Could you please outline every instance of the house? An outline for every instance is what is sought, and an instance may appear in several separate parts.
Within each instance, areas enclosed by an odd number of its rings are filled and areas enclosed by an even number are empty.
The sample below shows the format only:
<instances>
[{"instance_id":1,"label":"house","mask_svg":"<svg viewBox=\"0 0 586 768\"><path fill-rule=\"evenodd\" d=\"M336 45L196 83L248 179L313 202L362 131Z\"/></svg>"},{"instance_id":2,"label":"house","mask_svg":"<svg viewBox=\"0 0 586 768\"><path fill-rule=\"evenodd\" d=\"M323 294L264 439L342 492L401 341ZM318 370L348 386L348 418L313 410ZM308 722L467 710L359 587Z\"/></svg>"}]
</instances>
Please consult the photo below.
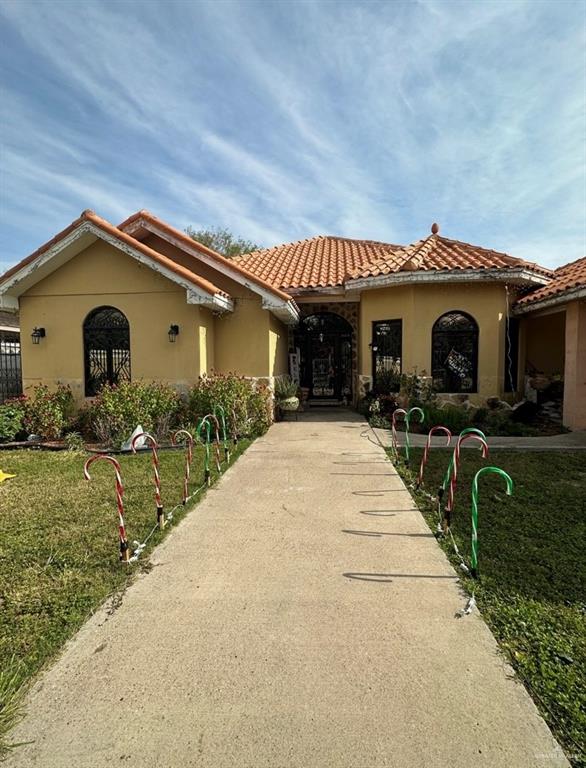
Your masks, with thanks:
<instances>
[{"instance_id":1,"label":"house","mask_svg":"<svg viewBox=\"0 0 586 768\"><path fill-rule=\"evenodd\" d=\"M444 237L435 223L429 236L408 246L324 236L281 245L227 260L146 211L139 211L117 227L87 210L76 221L0 278L0 308L20 311L24 390L39 382L69 384L79 401L94 395L104 381L138 378L171 382L181 391L211 369L271 381L291 370L313 400L329 403L357 400L389 372L424 372L443 395L481 402L492 396L513 398L524 393L526 364L539 368L540 360L531 361L547 308L537 296L552 289L566 318L563 359L553 353L547 364L565 374L571 402L585 400L583 366L578 360L585 332L583 273L568 295L554 286L564 284L562 274L502 253ZM573 428L583 428L583 408L571 405L566 423ZM560 344L560 332L554 333L551 344Z\"/></svg>"}]
</instances>

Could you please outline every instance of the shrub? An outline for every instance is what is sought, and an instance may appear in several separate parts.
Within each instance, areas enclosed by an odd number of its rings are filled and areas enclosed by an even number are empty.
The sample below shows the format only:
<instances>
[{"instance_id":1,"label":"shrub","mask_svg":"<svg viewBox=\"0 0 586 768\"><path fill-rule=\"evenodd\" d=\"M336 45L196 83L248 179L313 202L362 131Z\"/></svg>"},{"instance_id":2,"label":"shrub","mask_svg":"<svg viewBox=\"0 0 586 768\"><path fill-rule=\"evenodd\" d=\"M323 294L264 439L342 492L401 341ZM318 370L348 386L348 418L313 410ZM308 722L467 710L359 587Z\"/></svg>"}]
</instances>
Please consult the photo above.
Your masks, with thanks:
<instances>
[{"instance_id":1,"label":"shrub","mask_svg":"<svg viewBox=\"0 0 586 768\"><path fill-rule=\"evenodd\" d=\"M283 376L275 379L275 396L277 400L284 400L297 396L298 387L297 383L289 376Z\"/></svg>"},{"instance_id":2,"label":"shrub","mask_svg":"<svg viewBox=\"0 0 586 768\"><path fill-rule=\"evenodd\" d=\"M239 436L255 436L265 433L272 421L272 399L270 390L265 384L257 383L233 374L214 374L201 376L198 382L189 392L188 414L191 422L195 423L206 414L213 411L214 406L223 406L227 421Z\"/></svg>"},{"instance_id":3,"label":"shrub","mask_svg":"<svg viewBox=\"0 0 586 768\"><path fill-rule=\"evenodd\" d=\"M27 433L37 435L44 439L53 440L59 439L72 416L74 411L74 399L70 387L60 386L54 391L50 391L46 385L40 385L35 387L31 395L20 398L23 408L23 426Z\"/></svg>"},{"instance_id":4,"label":"shrub","mask_svg":"<svg viewBox=\"0 0 586 768\"><path fill-rule=\"evenodd\" d=\"M14 440L23 430L24 408L21 398L7 401L0 406L0 442L9 442Z\"/></svg>"},{"instance_id":5,"label":"shrub","mask_svg":"<svg viewBox=\"0 0 586 768\"><path fill-rule=\"evenodd\" d=\"M401 376L400 371L392 369L377 372L376 379L373 389L374 394L379 395L389 395L393 393L398 393L401 387Z\"/></svg>"},{"instance_id":6,"label":"shrub","mask_svg":"<svg viewBox=\"0 0 586 768\"><path fill-rule=\"evenodd\" d=\"M419 375L416 370L411 374L402 374L401 379L400 395L406 400L410 407L416 406L431 405L435 404L436 394L433 388L433 383L424 370Z\"/></svg>"},{"instance_id":7,"label":"shrub","mask_svg":"<svg viewBox=\"0 0 586 768\"><path fill-rule=\"evenodd\" d=\"M171 387L164 384L139 382L126 382L116 385L105 384L89 409L89 419L92 431L101 442L117 447L121 446L128 438L138 424L158 440L167 436L171 427L177 423L181 404L179 394Z\"/></svg>"}]
</instances>

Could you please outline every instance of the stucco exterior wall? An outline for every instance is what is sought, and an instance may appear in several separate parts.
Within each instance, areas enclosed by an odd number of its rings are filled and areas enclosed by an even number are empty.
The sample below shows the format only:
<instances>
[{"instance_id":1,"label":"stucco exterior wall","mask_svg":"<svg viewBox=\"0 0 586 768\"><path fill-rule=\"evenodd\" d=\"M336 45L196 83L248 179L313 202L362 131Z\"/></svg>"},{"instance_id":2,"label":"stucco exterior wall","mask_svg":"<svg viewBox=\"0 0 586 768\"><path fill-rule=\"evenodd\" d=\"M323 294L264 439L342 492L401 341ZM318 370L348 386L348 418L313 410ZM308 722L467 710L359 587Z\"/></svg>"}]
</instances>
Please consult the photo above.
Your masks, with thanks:
<instances>
[{"instance_id":1,"label":"stucco exterior wall","mask_svg":"<svg viewBox=\"0 0 586 768\"><path fill-rule=\"evenodd\" d=\"M273 315L269 314L269 375L273 377L280 376L288 374L289 367L288 362L288 329L286 325L280 321Z\"/></svg>"},{"instance_id":2,"label":"stucco exterior wall","mask_svg":"<svg viewBox=\"0 0 586 768\"><path fill-rule=\"evenodd\" d=\"M60 382L70 386L78 403L84 399L83 322L90 310L103 305L114 306L125 314L130 324L131 364L131 378L170 382L182 390L194 382L203 368L200 359L200 327L207 328L207 348L205 366L209 366L210 349L213 357L213 320L208 310L187 304L185 290L106 243L98 241L30 289L20 300L21 323L25 331L22 335L23 386L25 390L41 382L53 386ZM32 344L30 332L35 325L46 328L46 337L37 345ZM167 332L171 323L180 325L180 333L175 343L169 343Z\"/></svg>"},{"instance_id":3,"label":"stucco exterior wall","mask_svg":"<svg viewBox=\"0 0 586 768\"><path fill-rule=\"evenodd\" d=\"M524 354L525 365L540 372L548 374L561 374L564 370L566 356L565 352L566 316L564 310L538 316L530 316L523 319L525 341Z\"/></svg>"},{"instance_id":4,"label":"stucco exterior wall","mask_svg":"<svg viewBox=\"0 0 586 768\"><path fill-rule=\"evenodd\" d=\"M586 301L576 301L569 303L566 310L565 339L564 401L563 414L563 423L571 429L576 430L586 429Z\"/></svg>"},{"instance_id":5,"label":"stucco exterior wall","mask_svg":"<svg viewBox=\"0 0 586 768\"><path fill-rule=\"evenodd\" d=\"M506 295L504 286L499 284L463 283L459 284L439 283L422 285L389 287L362 292L360 307L359 374L362 380L372 377L372 356L369 344L372 339L372 323L376 321L401 319L403 324L402 353L402 369L404 373L419 372L431 375L432 329L434 322L446 312L458 310L466 312L476 320L479 328L478 373L478 392L470 395L472 401L480 401L488 397L502 394L504 383L504 354L506 307Z\"/></svg>"}]
</instances>

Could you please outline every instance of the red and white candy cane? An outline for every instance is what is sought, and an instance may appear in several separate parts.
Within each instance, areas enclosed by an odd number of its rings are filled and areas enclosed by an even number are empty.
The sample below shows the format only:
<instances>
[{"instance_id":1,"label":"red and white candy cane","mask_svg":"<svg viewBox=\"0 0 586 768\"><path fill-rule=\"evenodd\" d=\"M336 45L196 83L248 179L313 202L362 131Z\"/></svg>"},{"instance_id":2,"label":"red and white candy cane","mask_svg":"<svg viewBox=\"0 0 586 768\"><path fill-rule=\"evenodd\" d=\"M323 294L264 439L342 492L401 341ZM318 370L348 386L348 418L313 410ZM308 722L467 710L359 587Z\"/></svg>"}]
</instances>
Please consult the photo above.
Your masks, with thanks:
<instances>
[{"instance_id":1,"label":"red and white candy cane","mask_svg":"<svg viewBox=\"0 0 586 768\"><path fill-rule=\"evenodd\" d=\"M443 524L444 532L451 526L451 516L454 509L455 496L455 492L458 476L458 471L460 463L460 452L462 443L469 440L474 440L480 444L483 459L488 458L489 448L487 442L481 437L473 433L468 433L459 436L454 451L452 472L448 489L448 499L444 511Z\"/></svg>"},{"instance_id":2,"label":"red and white candy cane","mask_svg":"<svg viewBox=\"0 0 586 768\"><path fill-rule=\"evenodd\" d=\"M190 475L190 466L192 461L193 445L194 442L193 437L186 429L179 429L172 436L172 441L174 445L178 445L177 440L180 436L185 438L186 448L186 456L182 503L184 506L189 498L188 494L188 490Z\"/></svg>"},{"instance_id":3,"label":"red and white candy cane","mask_svg":"<svg viewBox=\"0 0 586 768\"><path fill-rule=\"evenodd\" d=\"M434 434L442 433L447 436L447 441L446 445L449 447L452 436L451 431L446 427L438 425L431 428L428 433L420 465L417 486L419 487L423 485L423 479L424 469L427 463L430 449L431 447L431 439Z\"/></svg>"},{"instance_id":4,"label":"red and white candy cane","mask_svg":"<svg viewBox=\"0 0 586 768\"><path fill-rule=\"evenodd\" d=\"M160 529L164 528L165 522L162 499L161 498L161 486L159 468L158 449L158 445L153 436L145 432L143 432L136 435L133 439L131 445L132 453L137 453L136 442L142 438L148 443L152 453L152 461L154 478L156 510L157 522Z\"/></svg>"},{"instance_id":5,"label":"red and white candy cane","mask_svg":"<svg viewBox=\"0 0 586 768\"><path fill-rule=\"evenodd\" d=\"M129 562L129 550L124 521L124 509L123 498L124 490L121 475L121 469L117 460L110 456L102 454L98 454L91 457L85 462L84 469L84 476L86 480L90 481L89 467L95 462L100 460L104 460L112 464L115 468L116 488L116 498L118 514L119 546L120 548L120 560L127 563Z\"/></svg>"},{"instance_id":6,"label":"red and white candy cane","mask_svg":"<svg viewBox=\"0 0 586 768\"><path fill-rule=\"evenodd\" d=\"M392 417L391 442L392 448L397 458L399 454L398 437L397 439L396 420L398 415L402 415L404 420L407 416L407 411L403 409L399 408L393 412Z\"/></svg>"}]
</instances>

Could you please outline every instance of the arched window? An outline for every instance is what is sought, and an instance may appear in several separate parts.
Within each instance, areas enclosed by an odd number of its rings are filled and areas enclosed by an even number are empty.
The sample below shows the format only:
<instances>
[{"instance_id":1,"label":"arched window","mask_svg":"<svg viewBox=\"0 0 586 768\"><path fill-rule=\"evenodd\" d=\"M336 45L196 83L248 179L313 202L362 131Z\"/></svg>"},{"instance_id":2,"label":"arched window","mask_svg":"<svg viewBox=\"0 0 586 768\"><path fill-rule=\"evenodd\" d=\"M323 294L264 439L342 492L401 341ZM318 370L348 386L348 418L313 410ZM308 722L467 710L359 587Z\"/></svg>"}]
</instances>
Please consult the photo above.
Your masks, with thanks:
<instances>
[{"instance_id":1,"label":"arched window","mask_svg":"<svg viewBox=\"0 0 586 768\"><path fill-rule=\"evenodd\" d=\"M434 386L437 392L452 393L469 393L477 391L478 339L478 327L476 321L468 314L456 310L443 315L435 322L432 332L432 374Z\"/></svg>"},{"instance_id":2,"label":"arched window","mask_svg":"<svg viewBox=\"0 0 586 768\"><path fill-rule=\"evenodd\" d=\"M129 324L125 315L116 308L108 306L102 306L91 311L84 321L83 328L85 383L85 396L95 396L105 383L117 384L122 381L130 381L130 343Z\"/></svg>"}]
</instances>

